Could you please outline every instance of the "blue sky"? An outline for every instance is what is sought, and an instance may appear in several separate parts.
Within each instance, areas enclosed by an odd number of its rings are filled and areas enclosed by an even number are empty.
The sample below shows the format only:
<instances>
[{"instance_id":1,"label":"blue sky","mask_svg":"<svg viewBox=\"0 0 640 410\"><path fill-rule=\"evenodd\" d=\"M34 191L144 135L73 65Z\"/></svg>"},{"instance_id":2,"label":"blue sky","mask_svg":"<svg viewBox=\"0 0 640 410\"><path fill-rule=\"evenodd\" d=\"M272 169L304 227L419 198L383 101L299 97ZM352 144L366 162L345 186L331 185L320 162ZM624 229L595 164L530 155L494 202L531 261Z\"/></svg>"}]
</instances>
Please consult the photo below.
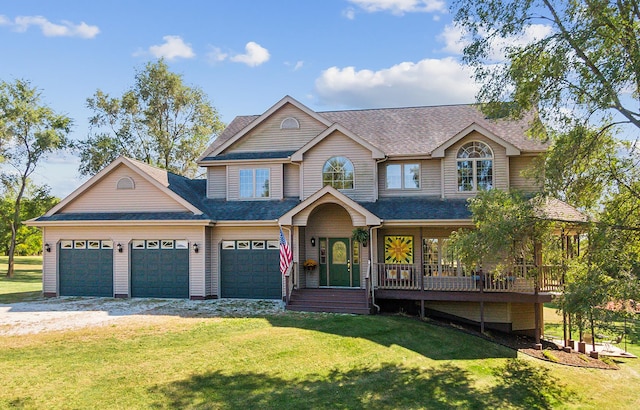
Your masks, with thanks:
<instances>
[{"instance_id":1,"label":"blue sky","mask_svg":"<svg viewBox=\"0 0 640 410\"><path fill-rule=\"evenodd\" d=\"M46 104L74 119L73 139L84 139L88 132L86 100L99 89L117 97L133 84L134 73L149 61L164 57L172 71L182 74L186 83L203 88L226 124L237 115L262 113L285 95L290 95L315 110L449 104L473 102L476 90L469 70L460 64L461 35L451 24L450 4L443 0L196 0L142 2L133 0L87 1L65 1L5 0L0 5L0 80L26 79L42 90ZM71 153L52 157L36 172L35 181L50 185L54 194L63 198L84 181L77 173L78 159Z\"/></svg>"}]
</instances>

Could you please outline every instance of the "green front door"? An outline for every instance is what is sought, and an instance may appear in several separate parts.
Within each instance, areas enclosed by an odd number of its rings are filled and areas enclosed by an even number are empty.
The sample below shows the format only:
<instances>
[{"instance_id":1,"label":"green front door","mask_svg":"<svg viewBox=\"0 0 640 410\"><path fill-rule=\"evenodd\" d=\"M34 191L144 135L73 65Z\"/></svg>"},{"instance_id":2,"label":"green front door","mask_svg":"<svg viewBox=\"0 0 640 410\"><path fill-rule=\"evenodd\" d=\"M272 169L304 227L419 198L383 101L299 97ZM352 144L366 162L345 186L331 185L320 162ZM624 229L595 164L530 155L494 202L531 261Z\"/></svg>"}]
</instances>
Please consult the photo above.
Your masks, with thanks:
<instances>
[{"instance_id":1,"label":"green front door","mask_svg":"<svg viewBox=\"0 0 640 410\"><path fill-rule=\"evenodd\" d=\"M350 273L351 269L350 250L350 240L347 238L329 238L328 243L328 254L329 286L342 286L349 287L351 286Z\"/></svg>"}]
</instances>

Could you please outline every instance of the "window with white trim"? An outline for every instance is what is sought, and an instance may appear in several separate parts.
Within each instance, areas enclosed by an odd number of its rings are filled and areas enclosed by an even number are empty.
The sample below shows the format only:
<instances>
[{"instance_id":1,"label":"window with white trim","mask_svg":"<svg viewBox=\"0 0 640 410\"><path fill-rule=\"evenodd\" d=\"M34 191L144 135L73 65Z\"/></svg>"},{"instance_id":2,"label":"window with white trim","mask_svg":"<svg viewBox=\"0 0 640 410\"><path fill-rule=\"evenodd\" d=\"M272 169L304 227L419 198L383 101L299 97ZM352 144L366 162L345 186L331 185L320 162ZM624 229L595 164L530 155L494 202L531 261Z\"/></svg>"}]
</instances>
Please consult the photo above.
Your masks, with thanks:
<instances>
[{"instance_id":1,"label":"window with white trim","mask_svg":"<svg viewBox=\"0 0 640 410\"><path fill-rule=\"evenodd\" d=\"M258 168L256 169L241 169L239 172L239 194L240 198L268 198L270 195L270 169L266 168Z\"/></svg>"},{"instance_id":2,"label":"window with white trim","mask_svg":"<svg viewBox=\"0 0 640 410\"><path fill-rule=\"evenodd\" d=\"M327 160L323 168L323 185L330 185L335 188L340 190L343 189L354 189L354 168L352 162L345 157L337 156Z\"/></svg>"},{"instance_id":3,"label":"window with white trim","mask_svg":"<svg viewBox=\"0 0 640 410\"><path fill-rule=\"evenodd\" d=\"M420 189L420 163L404 163L402 164L388 164L386 168L386 189Z\"/></svg>"},{"instance_id":4,"label":"window with white trim","mask_svg":"<svg viewBox=\"0 0 640 410\"><path fill-rule=\"evenodd\" d=\"M457 153L457 183L459 192L472 192L493 189L493 154L491 148L485 143L478 141L472 141L462 146Z\"/></svg>"}]
</instances>

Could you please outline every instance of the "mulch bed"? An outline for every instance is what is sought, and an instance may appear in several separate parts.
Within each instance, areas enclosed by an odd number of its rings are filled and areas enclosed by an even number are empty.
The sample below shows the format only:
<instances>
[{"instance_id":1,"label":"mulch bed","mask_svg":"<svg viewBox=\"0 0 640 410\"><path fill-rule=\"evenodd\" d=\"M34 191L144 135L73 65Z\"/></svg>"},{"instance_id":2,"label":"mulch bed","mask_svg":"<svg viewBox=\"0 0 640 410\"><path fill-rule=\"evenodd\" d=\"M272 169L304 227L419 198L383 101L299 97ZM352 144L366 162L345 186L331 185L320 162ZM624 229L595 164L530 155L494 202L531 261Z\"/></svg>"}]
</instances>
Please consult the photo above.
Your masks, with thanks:
<instances>
[{"instance_id":1,"label":"mulch bed","mask_svg":"<svg viewBox=\"0 0 640 410\"><path fill-rule=\"evenodd\" d=\"M543 350L538 350L534 349L535 340L530 337L520 335L510 334L491 330L482 335L476 327L470 325L448 322L430 318L428 322L438 325L455 328L464 332L502 345L513 349L538 359L565 365L580 367L614 370L619 369L613 360L604 361L599 359L595 359L587 355L574 351L570 353L562 350L554 343L545 340L541 340ZM550 357L546 357L543 352L546 352ZM555 360L550 360L551 356Z\"/></svg>"}]
</instances>

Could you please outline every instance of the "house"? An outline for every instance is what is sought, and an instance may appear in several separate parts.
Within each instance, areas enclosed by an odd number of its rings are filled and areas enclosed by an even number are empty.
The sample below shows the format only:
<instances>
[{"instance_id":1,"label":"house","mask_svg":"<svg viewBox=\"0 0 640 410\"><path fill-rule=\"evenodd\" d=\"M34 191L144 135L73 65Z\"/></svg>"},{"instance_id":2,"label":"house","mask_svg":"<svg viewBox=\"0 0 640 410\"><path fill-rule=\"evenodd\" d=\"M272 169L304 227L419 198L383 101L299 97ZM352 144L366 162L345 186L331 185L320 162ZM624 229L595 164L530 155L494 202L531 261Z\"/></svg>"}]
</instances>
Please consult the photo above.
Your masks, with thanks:
<instances>
[{"instance_id":1,"label":"house","mask_svg":"<svg viewBox=\"0 0 640 410\"><path fill-rule=\"evenodd\" d=\"M44 238L43 287L45 296L82 295L117 297L235 298L261 298L286 299L291 309L350 311L341 304L354 300L353 312L368 312L371 306L390 301L410 301L426 311L512 331L531 332L541 327L541 303L549 301L559 282L549 271L543 284L526 273L536 261L524 262L511 276L498 279L465 270L448 245L448 236L460 227L473 226L466 200L482 189L517 189L532 193L540 188L522 173L547 146L526 136L533 114L517 120L487 118L476 105L464 105L315 112L288 95L260 115L236 117L197 161L206 171L206 179L191 180L121 156L44 215L28 223L42 228ZM279 270L279 234L281 229L293 251L293 274L283 277ZM361 227L369 241L352 240L352 232ZM318 264L313 270L302 267L308 259Z\"/></svg>"}]
</instances>

